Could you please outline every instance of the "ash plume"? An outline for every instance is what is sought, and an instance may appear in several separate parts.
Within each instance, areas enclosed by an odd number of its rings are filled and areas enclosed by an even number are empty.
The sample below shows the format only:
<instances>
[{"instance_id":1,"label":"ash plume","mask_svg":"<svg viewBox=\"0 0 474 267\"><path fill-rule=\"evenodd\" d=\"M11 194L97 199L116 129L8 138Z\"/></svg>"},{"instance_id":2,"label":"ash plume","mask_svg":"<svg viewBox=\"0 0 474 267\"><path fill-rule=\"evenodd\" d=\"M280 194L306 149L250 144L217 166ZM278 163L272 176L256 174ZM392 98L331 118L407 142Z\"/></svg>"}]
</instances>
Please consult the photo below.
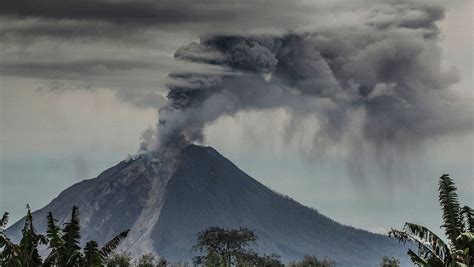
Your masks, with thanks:
<instances>
[{"instance_id":1,"label":"ash plume","mask_svg":"<svg viewBox=\"0 0 474 267\"><path fill-rule=\"evenodd\" d=\"M444 10L438 6L415 4L410 2L370 11L367 21L359 25L334 29L326 28L318 31L277 35L209 35L178 49L175 54L175 59L220 66L227 70L220 73L173 73L169 76L175 80L169 87L167 104L160 110L160 123L143 138L142 148L146 150L156 150L164 146L204 141L203 128L224 115L233 115L240 111L284 108L295 120L310 115L317 115L320 126L314 144L308 144L315 146L320 138L326 138L328 142L341 142L345 137L350 139L350 153L357 153L362 147L359 142L367 143L377 148L392 146L408 147L420 144L426 140L446 134L466 131L473 129L472 108L468 100L460 98L448 88L459 80L455 71L441 68L441 50L439 46L439 30L436 22L444 17ZM297 129L289 127L289 135Z\"/></svg>"}]
</instances>

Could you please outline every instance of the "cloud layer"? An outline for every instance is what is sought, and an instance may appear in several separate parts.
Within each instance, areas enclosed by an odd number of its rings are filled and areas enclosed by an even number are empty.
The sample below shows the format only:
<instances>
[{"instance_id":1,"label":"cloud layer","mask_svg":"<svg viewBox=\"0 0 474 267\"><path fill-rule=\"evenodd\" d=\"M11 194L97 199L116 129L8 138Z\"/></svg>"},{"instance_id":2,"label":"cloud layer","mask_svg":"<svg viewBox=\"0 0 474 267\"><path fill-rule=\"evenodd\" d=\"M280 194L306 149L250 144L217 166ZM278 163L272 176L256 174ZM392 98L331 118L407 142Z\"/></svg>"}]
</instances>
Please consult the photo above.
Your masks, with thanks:
<instances>
[{"instance_id":1,"label":"cloud layer","mask_svg":"<svg viewBox=\"0 0 474 267\"><path fill-rule=\"evenodd\" d=\"M438 23L444 17L444 8L433 3L410 1L333 1L329 3L301 1L208 1L204 2L186 1L66 1L50 0L35 2L21 0L0 3L0 34L2 38L0 72L3 76L35 78L41 80L38 88L57 92L75 89L89 90L112 89L119 99L140 108L161 108L157 129L148 130L141 148L154 151L169 140L180 140L185 143L204 141L203 128L224 115L233 115L241 111L283 108L292 117L286 136L291 139L308 116L316 116L316 129L311 146L315 154L334 143L348 142L352 154L358 154L367 144L378 148L397 147L411 147L433 137L473 130L471 99L462 99L448 88L460 79L455 71L442 68Z\"/></svg>"}]
</instances>

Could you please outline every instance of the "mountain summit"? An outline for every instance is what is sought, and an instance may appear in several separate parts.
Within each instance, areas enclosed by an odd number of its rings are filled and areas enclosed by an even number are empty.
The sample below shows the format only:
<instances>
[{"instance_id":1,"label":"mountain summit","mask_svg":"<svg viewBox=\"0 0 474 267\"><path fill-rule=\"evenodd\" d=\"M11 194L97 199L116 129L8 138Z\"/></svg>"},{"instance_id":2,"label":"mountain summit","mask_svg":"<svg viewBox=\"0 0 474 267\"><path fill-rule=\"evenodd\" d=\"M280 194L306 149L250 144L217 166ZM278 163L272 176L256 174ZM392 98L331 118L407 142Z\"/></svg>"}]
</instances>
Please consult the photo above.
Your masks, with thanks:
<instances>
[{"instance_id":1,"label":"mountain summit","mask_svg":"<svg viewBox=\"0 0 474 267\"><path fill-rule=\"evenodd\" d=\"M269 189L242 171L212 148L190 145L182 150L174 162L144 155L122 162L100 174L97 178L82 181L68 188L46 206L33 214L39 232L45 232L47 212L51 211L61 224L66 221L73 205L79 206L82 229L82 241L93 239L102 244L125 229L130 229L129 235L122 245L122 249L135 255L153 252L171 261L191 260L193 256L192 246L196 243L196 233L210 226L219 226L225 228L247 227L255 232L258 238L254 247L257 252L270 254L275 253L282 256L283 261L298 260L306 254L332 258L340 266L377 266L383 255L394 256L404 261L405 249L396 241L384 236L342 225L322 215L315 210L304 206L293 200ZM19 240L24 218L7 229L7 233L14 240Z\"/></svg>"}]
</instances>

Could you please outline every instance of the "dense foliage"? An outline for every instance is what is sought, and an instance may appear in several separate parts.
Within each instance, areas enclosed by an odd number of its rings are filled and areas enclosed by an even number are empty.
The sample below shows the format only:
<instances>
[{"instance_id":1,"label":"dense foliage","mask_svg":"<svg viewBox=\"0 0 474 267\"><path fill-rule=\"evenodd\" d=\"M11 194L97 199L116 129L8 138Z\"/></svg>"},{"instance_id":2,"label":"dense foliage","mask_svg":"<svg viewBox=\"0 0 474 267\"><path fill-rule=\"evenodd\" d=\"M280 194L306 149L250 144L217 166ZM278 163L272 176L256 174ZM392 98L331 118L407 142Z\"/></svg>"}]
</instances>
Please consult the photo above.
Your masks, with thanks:
<instances>
[{"instance_id":1,"label":"dense foliage","mask_svg":"<svg viewBox=\"0 0 474 267\"><path fill-rule=\"evenodd\" d=\"M38 234L34 228L33 219L29 206L27 206L27 213L22 233L22 238L19 244L16 244L7 237L4 232L8 219L8 213L4 214L0 222L0 266L10 266L14 267L23 266L50 266L71 267L82 266L86 267L93 266L103 266L106 260L111 253L128 234L128 230L121 233L105 244L103 247L99 248L97 242L93 240L87 242L82 250L80 246L80 232L79 213L78 208L74 206L72 210L70 221L64 224L62 229L58 226L51 212L47 215L47 229L46 236ZM38 249L39 245L48 245L49 251L49 255L43 260L40 255Z\"/></svg>"},{"instance_id":2,"label":"dense foliage","mask_svg":"<svg viewBox=\"0 0 474 267\"><path fill-rule=\"evenodd\" d=\"M400 264L399 260L392 257L384 256L380 265L382 267L399 267L400 265Z\"/></svg>"},{"instance_id":3,"label":"dense foliage","mask_svg":"<svg viewBox=\"0 0 474 267\"><path fill-rule=\"evenodd\" d=\"M0 266L11 267L31 266L92 267L104 266L113 267L128 267L132 266L143 267L186 267L194 266L186 262L169 263L163 258L158 258L152 254L144 254L136 261L126 252L112 254L121 241L127 237L128 230L121 233L101 247L93 240L88 241L82 250L80 246L81 242L79 212L77 207L73 207L69 221L61 228L51 212L47 215L47 230L45 236L37 233L33 223L33 218L30 210L27 205L27 213L22 233L22 238L19 244L12 242L5 234L5 228L8 222L8 213L4 214L0 220ZM198 233L197 240L194 250L204 255L194 257L194 264L202 266L223 267L235 266L244 267L279 267L284 265L280 260L278 255L259 255L251 249L251 244L256 242L257 238L253 231L246 228L232 229L225 229L217 227L210 227ZM289 267L331 267L335 266L334 260L326 259L321 260L313 256L307 255L301 261L291 262ZM396 259L384 257L381 266L386 267L394 267L399 266ZM47 245L49 254L43 261L38 250L39 245ZM467 218L467 222L472 221L472 216Z\"/></svg>"},{"instance_id":4,"label":"dense foliage","mask_svg":"<svg viewBox=\"0 0 474 267\"><path fill-rule=\"evenodd\" d=\"M232 229L228 230L217 227L210 227L198 233L197 243L194 247L194 250L201 252L206 252L206 255L198 256L194 258L194 262L197 264L224 266L231 266L237 264L237 262L245 260L250 260L253 255L253 251L249 249L250 243L255 242L256 238L255 234L247 228Z\"/></svg>"},{"instance_id":5,"label":"dense foliage","mask_svg":"<svg viewBox=\"0 0 474 267\"><path fill-rule=\"evenodd\" d=\"M274 266L276 267L284 265L280 262L278 255L259 255L250 248L251 243L254 243L257 239L256 235L250 230L246 228L232 229L225 229L218 227L210 227L198 233L197 243L194 247L194 250L206 254L194 257L194 263L199 265L208 266L220 266L224 267L229 266L256 266L267 267Z\"/></svg>"},{"instance_id":6,"label":"dense foliage","mask_svg":"<svg viewBox=\"0 0 474 267\"><path fill-rule=\"evenodd\" d=\"M0 266L11 267L28 266L91 267L105 266L116 267L127 267L131 266L146 267L162 267L169 266L174 267L197 266L228 267L232 266L247 267L277 267L284 266L278 255L260 255L252 249L252 244L257 241L257 236L249 228L225 229L218 227L210 227L197 234L197 242L193 249L201 255L195 257L193 264L185 262L170 263L152 254L146 254L137 259L133 259L127 252L113 253L118 246L127 236L128 230L121 233L101 247L95 240L89 240L81 249L81 241L79 211L77 207L73 207L68 221L60 227L50 211L47 216L47 229L45 235L38 234L34 226L32 213L27 205L27 213L22 231L21 241L17 244L10 240L5 234L5 228L8 222L8 213L4 214L0 221ZM319 259L314 256L307 255L299 261L292 262L287 266L294 267L335 267L335 262L330 259ZM463 214L462 222L471 227L472 223L472 210L466 207L459 210ZM399 261L393 258L383 257L381 267L394 267L399 266ZM460 248L469 243L472 237L463 232L456 241ZM40 245L48 246L42 251L50 253L43 259L40 255Z\"/></svg>"},{"instance_id":7,"label":"dense foliage","mask_svg":"<svg viewBox=\"0 0 474 267\"><path fill-rule=\"evenodd\" d=\"M290 263L289 267L333 267L335 266L335 262L329 259L326 259L320 260L313 256L305 255L303 259L302 260L298 262L294 262Z\"/></svg>"}]
</instances>

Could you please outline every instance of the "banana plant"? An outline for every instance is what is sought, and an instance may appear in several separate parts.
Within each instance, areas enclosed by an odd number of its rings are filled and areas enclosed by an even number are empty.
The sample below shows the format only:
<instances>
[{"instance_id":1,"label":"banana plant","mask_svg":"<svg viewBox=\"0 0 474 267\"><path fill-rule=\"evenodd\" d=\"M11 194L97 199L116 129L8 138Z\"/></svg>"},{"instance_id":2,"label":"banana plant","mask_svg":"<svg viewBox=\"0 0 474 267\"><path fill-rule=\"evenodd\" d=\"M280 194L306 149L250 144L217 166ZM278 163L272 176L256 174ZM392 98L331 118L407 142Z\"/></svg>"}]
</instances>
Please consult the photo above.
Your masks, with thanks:
<instances>
[{"instance_id":1,"label":"banana plant","mask_svg":"<svg viewBox=\"0 0 474 267\"><path fill-rule=\"evenodd\" d=\"M61 229L57 224L51 212L47 215L48 223L47 236L49 240L50 250L51 250L49 255L45 260L44 266L64 266L68 267L83 266L103 266L105 260L118 246L122 240L127 237L129 230L124 231L109 241L100 250L96 241L92 240L86 243L81 253L80 244L80 229L78 208L75 205L72 210L70 222L66 223L64 229Z\"/></svg>"},{"instance_id":2,"label":"banana plant","mask_svg":"<svg viewBox=\"0 0 474 267\"><path fill-rule=\"evenodd\" d=\"M116 248L117 248L121 241L127 237L129 230L126 230L121 233L108 242L100 249L96 241L92 240L87 243L84 248L84 257L83 266L89 267L96 266L103 266L105 261Z\"/></svg>"},{"instance_id":3,"label":"banana plant","mask_svg":"<svg viewBox=\"0 0 474 267\"><path fill-rule=\"evenodd\" d=\"M461 212L463 216L463 222L467 231L471 232L472 234L474 231L474 210L471 208L467 206L464 206L461 211Z\"/></svg>"},{"instance_id":4,"label":"banana plant","mask_svg":"<svg viewBox=\"0 0 474 267\"><path fill-rule=\"evenodd\" d=\"M440 238L426 227L416 224L410 223L406 223L402 230L392 229L388 234L402 242L410 241L415 243L418 247L417 253L409 249L408 253L413 263L419 266L439 267L461 267L474 266L474 235L472 231L474 213L470 207L466 206L461 208L458 200L457 189L452 179L446 173L440 177L438 190L439 192L439 200L443 215L442 216L443 222L442 227L448 239L448 243L446 243Z\"/></svg>"},{"instance_id":5,"label":"banana plant","mask_svg":"<svg viewBox=\"0 0 474 267\"><path fill-rule=\"evenodd\" d=\"M448 266L452 259L451 251L442 239L425 227L420 225L410 223L406 223L402 230L392 229L389 233L389 235L405 243L408 241L414 242L418 248L418 253L416 253L409 248L408 254L414 263L420 266L431 266L435 267L440 266Z\"/></svg>"}]
</instances>

